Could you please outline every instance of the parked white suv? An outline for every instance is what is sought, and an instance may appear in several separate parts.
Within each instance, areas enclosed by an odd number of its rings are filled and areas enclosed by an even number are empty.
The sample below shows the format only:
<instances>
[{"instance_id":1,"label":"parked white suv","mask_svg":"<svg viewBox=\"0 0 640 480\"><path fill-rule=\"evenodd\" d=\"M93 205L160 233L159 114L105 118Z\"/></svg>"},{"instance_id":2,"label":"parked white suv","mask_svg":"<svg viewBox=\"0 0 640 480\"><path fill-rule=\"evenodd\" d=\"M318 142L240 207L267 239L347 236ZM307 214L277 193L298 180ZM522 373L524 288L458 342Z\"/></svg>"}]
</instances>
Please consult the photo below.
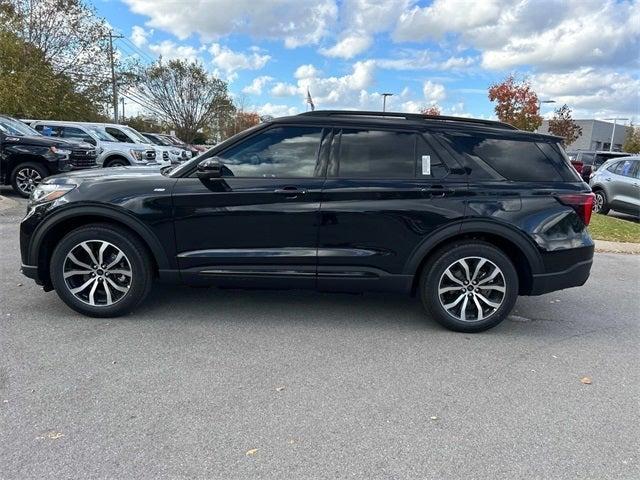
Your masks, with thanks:
<instances>
[{"instance_id":1,"label":"parked white suv","mask_svg":"<svg viewBox=\"0 0 640 480\"><path fill-rule=\"evenodd\" d=\"M121 142L109 134L105 130L89 124L62 121L44 120L36 120L31 122L32 127L44 135L68 139L79 139L96 146L98 154L96 164L106 167L155 164L157 153L151 146L127 142Z\"/></svg>"}]
</instances>

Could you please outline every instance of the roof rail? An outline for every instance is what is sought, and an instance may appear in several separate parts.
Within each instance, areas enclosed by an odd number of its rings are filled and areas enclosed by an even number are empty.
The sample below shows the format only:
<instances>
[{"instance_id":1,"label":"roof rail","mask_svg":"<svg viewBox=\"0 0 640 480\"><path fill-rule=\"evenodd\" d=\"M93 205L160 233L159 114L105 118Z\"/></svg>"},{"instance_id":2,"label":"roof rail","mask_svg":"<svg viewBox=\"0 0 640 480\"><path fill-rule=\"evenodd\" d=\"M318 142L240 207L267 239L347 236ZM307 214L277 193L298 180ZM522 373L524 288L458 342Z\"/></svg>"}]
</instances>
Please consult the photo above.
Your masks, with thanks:
<instances>
[{"instance_id":1,"label":"roof rail","mask_svg":"<svg viewBox=\"0 0 640 480\"><path fill-rule=\"evenodd\" d=\"M365 111L331 110L316 110L298 114L302 116L355 116L380 117L403 118L407 120L431 120L447 122L457 122L470 123L512 130L517 130L517 128L507 123L498 121L470 118L449 116L429 115L413 113L393 112Z\"/></svg>"}]
</instances>

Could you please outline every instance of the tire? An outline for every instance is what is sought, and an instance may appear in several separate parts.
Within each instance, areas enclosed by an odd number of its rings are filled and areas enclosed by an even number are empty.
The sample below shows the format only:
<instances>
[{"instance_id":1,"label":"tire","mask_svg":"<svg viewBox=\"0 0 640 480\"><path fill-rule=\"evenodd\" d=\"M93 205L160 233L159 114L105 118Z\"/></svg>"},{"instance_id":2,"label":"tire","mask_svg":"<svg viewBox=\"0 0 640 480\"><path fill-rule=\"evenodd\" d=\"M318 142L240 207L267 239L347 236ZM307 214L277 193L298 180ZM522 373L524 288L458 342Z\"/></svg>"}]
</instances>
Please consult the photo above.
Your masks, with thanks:
<instances>
[{"instance_id":1,"label":"tire","mask_svg":"<svg viewBox=\"0 0 640 480\"><path fill-rule=\"evenodd\" d=\"M153 281L151 260L143 244L128 231L119 227L106 224L91 224L72 231L63 238L55 248L50 263L50 268L52 284L58 295L69 307L78 312L91 317L115 317L123 315L138 306L149 293ZM85 246L89 248L98 262L94 263ZM100 250L103 250L103 259L100 258ZM101 259L105 268L98 264Z\"/></svg>"},{"instance_id":2,"label":"tire","mask_svg":"<svg viewBox=\"0 0 640 480\"><path fill-rule=\"evenodd\" d=\"M429 316L443 326L454 331L470 333L484 331L497 325L509 315L517 299L519 288L518 275L511 261L501 250L486 242L473 240L455 243L436 252L429 260L422 272L419 285L421 300ZM468 266L469 274L464 271L463 261Z\"/></svg>"},{"instance_id":3,"label":"tire","mask_svg":"<svg viewBox=\"0 0 640 480\"><path fill-rule=\"evenodd\" d=\"M595 213L606 215L609 213L610 209L607 198L606 193L602 190L599 189L594 191L595 197L592 210Z\"/></svg>"},{"instance_id":4,"label":"tire","mask_svg":"<svg viewBox=\"0 0 640 480\"><path fill-rule=\"evenodd\" d=\"M120 157L117 157L110 159L104 163L103 167L106 168L115 167L128 166L131 164L124 158Z\"/></svg>"},{"instance_id":5,"label":"tire","mask_svg":"<svg viewBox=\"0 0 640 480\"><path fill-rule=\"evenodd\" d=\"M11 183L14 191L24 198L28 198L32 192L43 179L49 176L49 172L44 166L34 162L26 162L15 167L11 174Z\"/></svg>"}]
</instances>

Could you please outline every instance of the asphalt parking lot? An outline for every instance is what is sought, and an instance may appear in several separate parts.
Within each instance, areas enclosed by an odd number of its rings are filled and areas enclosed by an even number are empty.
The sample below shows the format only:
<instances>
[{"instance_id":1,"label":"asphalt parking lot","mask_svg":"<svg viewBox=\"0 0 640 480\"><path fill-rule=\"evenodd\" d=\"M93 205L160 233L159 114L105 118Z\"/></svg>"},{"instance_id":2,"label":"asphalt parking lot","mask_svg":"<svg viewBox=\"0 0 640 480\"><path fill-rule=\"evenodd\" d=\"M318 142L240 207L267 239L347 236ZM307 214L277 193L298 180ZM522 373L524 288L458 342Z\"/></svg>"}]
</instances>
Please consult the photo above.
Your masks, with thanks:
<instances>
[{"instance_id":1,"label":"asphalt parking lot","mask_svg":"<svg viewBox=\"0 0 640 480\"><path fill-rule=\"evenodd\" d=\"M89 319L72 312L52 292L46 293L20 274L17 227L24 205L0 212L0 479L62 478L137 478L304 479L327 478L386 479L640 479L639 422L640 257L598 253L588 285L545 296L519 299L514 315L495 329L474 336L446 331L425 317L417 301L394 295L335 295L306 292L231 291L158 286L137 313L118 319Z\"/></svg>"}]
</instances>

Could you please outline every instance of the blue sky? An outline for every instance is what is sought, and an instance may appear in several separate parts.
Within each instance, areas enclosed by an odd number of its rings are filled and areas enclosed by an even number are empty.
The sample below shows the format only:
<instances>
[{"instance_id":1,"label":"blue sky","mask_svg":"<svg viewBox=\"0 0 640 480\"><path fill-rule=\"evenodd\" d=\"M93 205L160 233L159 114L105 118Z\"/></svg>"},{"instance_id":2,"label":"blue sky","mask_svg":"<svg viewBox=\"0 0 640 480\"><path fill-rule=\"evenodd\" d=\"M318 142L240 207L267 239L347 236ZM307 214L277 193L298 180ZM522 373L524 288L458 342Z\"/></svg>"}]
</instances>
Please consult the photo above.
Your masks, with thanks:
<instances>
[{"instance_id":1,"label":"blue sky","mask_svg":"<svg viewBox=\"0 0 640 480\"><path fill-rule=\"evenodd\" d=\"M640 81L638 73L640 44L640 0L248 0L93 0L98 11L125 39L117 42L121 55L136 55L146 62L158 57L199 59L210 72L228 81L231 93L246 108L278 116L306 110L304 99L308 86L317 108L381 109L381 92L395 93L388 101L388 110L416 111L425 106L438 105L445 114L491 118L494 110L486 95L487 86L511 73L528 77L541 98L569 104L576 118L628 117L638 120ZM549 114L555 105L543 106L543 114Z\"/></svg>"}]
</instances>

